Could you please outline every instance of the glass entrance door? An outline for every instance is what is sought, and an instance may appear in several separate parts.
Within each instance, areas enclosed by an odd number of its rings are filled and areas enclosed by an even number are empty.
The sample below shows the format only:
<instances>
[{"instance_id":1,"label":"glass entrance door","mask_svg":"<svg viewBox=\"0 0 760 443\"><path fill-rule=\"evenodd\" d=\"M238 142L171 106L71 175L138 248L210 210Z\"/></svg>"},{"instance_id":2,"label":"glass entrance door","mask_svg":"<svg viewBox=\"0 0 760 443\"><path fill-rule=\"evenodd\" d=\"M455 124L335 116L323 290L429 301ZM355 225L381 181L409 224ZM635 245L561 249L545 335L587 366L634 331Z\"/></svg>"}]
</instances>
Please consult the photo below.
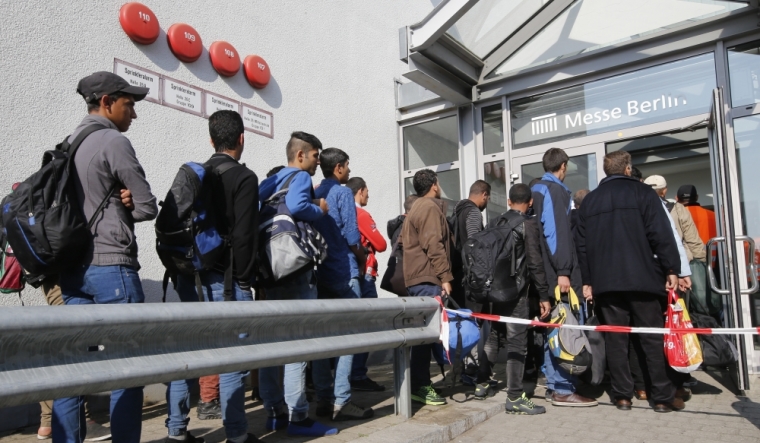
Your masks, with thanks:
<instances>
[{"instance_id":1,"label":"glass entrance door","mask_svg":"<svg viewBox=\"0 0 760 443\"><path fill-rule=\"evenodd\" d=\"M598 185L599 181L603 178L602 167L604 155L604 144L594 144L565 149L569 157L567 174L564 182L573 193L582 189L594 190ZM514 182L529 184L533 179L540 178L545 174L542 164L543 153L520 157L512 158L512 177Z\"/></svg>"}]
</instances>

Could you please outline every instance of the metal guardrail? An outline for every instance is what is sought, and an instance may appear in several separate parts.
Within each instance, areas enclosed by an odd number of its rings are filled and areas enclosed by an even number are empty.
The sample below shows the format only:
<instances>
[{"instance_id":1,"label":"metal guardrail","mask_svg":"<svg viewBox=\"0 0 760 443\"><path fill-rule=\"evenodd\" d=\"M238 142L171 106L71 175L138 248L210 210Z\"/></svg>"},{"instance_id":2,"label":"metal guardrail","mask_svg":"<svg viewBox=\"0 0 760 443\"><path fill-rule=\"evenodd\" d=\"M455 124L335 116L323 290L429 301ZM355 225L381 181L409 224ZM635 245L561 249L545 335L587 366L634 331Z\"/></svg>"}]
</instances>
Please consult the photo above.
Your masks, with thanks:
<instances>
[{"instance_id":1,"label":"metal guardrail","mask_svg":"<svg viewBox=\"0 0 760 443\"><path fill-rule=\"evenodd\" d=\"M440 327L440 304L428 296L390 299L312 300L245 302L24 307L0 309L0 407L28 404L44 400L199 377L204 375L246 370L357 353L395 348L394 375L397 414L411 417L411 397L409 381L409 346L438 342Z\"/></svg>"}]
</instances>

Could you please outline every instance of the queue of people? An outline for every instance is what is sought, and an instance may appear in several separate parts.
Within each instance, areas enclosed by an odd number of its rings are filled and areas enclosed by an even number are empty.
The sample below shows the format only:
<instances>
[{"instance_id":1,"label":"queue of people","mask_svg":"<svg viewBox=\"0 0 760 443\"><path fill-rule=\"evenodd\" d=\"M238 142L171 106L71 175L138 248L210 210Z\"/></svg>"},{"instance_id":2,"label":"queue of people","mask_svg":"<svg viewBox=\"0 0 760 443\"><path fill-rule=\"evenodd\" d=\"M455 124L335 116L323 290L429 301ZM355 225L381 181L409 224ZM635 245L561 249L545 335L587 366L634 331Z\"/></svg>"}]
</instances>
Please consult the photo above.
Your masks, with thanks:
<instances>
[{"instance_id":1,"label":"queue of people","mask_svg":"<svg viewBox=\"0 0 760 443\"><path fill-rule=\"evenodd\" d=\"M707 307L709 295L704 287L705 238L710 218L698 204L696 190L687 186L678 190L678 204L664 201L668 183L657 175L642 182L634 178L630 156L623 151L610 153L604 159L605 178L596 190L576 193L575 198L564 183L569 159L563 149L549 149L543 157L544 175L529 187L520 183L509 189L508 211L485 224L482 215L490 197L490 184L479 179L471 186L468 198L458 203L449 218L436 172L420 169L413 177L414 194L404 202L405 214L387 223L390 245L403 252L403 277L409 296L453 296L460 304L471 306L462 288L462 245L484 228L508 224L525 265L517 271L526 284L513 301L476 306L481 312L524 318L548 318L552 309L551 293L560 292L563 301L573 292L598 305L604 325L662 327L666 289L694 290ZM349 154L337 148L324 148L316 135L293 131L285 149L286 166L274 169L263 182L240 160L245 149L244 125L239 112L217 111L207 120L213 153L205 164L213 182L210 212L232 249L213 266L191 275L176 275L176 290L181 302L219 302L229 301L377 298L378 257L389 246L365 208L369 198L367 182L351 175ZM134 86L112 73L98 72L80 80L77 91L86 101L88 113L70 139L94 124L103 127L86 137L74 156L77 203L91 225L92 240L84 263L46 282L45 288L58 287L65 305L144 303L134 224L155 219L160 209L126 133L136 116L135 105L148 94L148 89ZM319 422L310 417L306 389L306 361L258 370L258 391L267 413L267 430L287 430L289 435L317 437L337 434L339 430L326 422L370 419L375 411L356 402L352 391L380 391L386 388L367 377L367 353L337 357L334 372L329 359L311 362ZM483 327L485 345L474 358L476 398L487 398L497 384L492 367L503 341L507 347L507 413L535 415L547 411L527 396L521 384L527 361L539 362L547 384L546 401L557 407L595 407L598 401L578 394L579 379L558 362L549 347L529 357L527 326ZM650 396L658 413L683 409L689 382L668 372L660 336L646 335L629 340L627 335L613 334L605 341L613 395L618 409L628 409L635 390ZM330 251L317 267L305 267L285 280L257 280L261 209L273 196L284 192L286 209L294 220L314 225ZM228 443L259 442L248 430L244 403L246 370L202 378L198 419L222 418ZM101 436L92 432L83 396L54 400L50 424L55 442L78 443ZM138 387L111 392L111 436L114 442L140 442L143 389ZM188 431L192 380L176 380L167 385L167 441L203 442ZM447 400L432 386L430 370L432 345L413 346L411 356L412 400L429 405L443 405ZM635 387L629 357L631 346L648 374L648 385ZM319 167L325 179L315 188L311 182Z\"/></svg>"}]
</instances>

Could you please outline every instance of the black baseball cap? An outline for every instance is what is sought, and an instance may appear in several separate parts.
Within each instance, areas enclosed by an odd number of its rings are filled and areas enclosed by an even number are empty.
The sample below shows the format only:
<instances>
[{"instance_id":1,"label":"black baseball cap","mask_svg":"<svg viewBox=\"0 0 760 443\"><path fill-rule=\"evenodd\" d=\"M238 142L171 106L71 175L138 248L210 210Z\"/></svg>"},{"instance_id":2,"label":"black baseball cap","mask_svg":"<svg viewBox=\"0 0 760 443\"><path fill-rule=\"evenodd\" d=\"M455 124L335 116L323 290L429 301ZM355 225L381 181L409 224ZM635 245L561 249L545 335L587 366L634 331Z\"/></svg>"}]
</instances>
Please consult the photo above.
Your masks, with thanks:
<instances>
[{"instance_id":1,"label":"black baseball cap","mask_svg":"<svg viewBox=\"0 0 760 443\"><path fill-rule=\"evenodd\" d=\"M686 202L692 204L697 202L697 191L695 185L683 185L678 189L677 194L678 200L682 202Z\"/></svg>"},{"instance_id":2,"label":"black baseball cap","mask_svg":"<svg viewBox=\"0 0 760 443\"><path fill-rule=\"evenodd\" d=\"M80 80L77 87L77 92L89 103L99 100L102 96L115 93L120 92L132 95L135 101L139 101L145 98L149 91L149 88L134 86L121 77L113 73L106 71L98 71Z\"/></svg>"}]
</instances>

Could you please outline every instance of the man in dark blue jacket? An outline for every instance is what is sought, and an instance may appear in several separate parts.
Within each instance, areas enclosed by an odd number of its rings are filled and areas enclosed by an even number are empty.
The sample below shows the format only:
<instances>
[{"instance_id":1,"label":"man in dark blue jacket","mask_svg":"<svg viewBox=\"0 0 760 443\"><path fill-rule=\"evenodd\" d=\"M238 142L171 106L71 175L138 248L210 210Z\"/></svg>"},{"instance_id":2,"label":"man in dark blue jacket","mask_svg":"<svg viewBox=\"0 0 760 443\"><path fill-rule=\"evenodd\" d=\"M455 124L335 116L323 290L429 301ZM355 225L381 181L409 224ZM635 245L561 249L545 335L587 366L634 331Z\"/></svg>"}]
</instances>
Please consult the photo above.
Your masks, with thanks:
<instances>
[{"instance_id":1,"label":"man in dark blue jacket","mask_svg":"<svg viewBox=\"0 0 760 443\"><path fill-rule=\"evenodd\" d=\"M562 294L567 294L571 288L578 294L582 293L581 274L577 262L577 258L570 221L571 201L571 191L563 182L566 175L569 158L563 150L558 148L550 148L544 155L542 161L545 173L532 187L534 214L540 222L544 239L542 246L542 252L548 285L550 294L554 294L557 286ZM544 340L545 353L543 371L547 379L547 390L546 399L556 406L571 406L578 407L597 406L597 401L580 395L575 392L577 379L559 366L549 350L548 340Z\"/></svg>"},{"instance_id":2,"label":"man in dark blue jacket","mask_svg":"<svg viewBox=\"0 0 760 443\"><path fill-rule=\"evenodd\" d=\"M623 150L606 154L604 161L605 178L596 189L587 195L580 210L578 224L578 254L583 277L584 293L587 299L593 297L601 311L603 323L611 325L660 328L664 326L663 311L667 289L674 289L678 283L678 274L681 267L678 249L668 216L659 198L652 188L631 177L631 155ZM644 352L651 381L651 396L656 413L684 409L683 399L676 397L675 387L668 377L661 335L640 334L639 341ZM628 361L629 335L608 333L605 340L607 361L611 377L612 395L619 410L630 410L634 387Z\"/></svg>"}]
</instances>

